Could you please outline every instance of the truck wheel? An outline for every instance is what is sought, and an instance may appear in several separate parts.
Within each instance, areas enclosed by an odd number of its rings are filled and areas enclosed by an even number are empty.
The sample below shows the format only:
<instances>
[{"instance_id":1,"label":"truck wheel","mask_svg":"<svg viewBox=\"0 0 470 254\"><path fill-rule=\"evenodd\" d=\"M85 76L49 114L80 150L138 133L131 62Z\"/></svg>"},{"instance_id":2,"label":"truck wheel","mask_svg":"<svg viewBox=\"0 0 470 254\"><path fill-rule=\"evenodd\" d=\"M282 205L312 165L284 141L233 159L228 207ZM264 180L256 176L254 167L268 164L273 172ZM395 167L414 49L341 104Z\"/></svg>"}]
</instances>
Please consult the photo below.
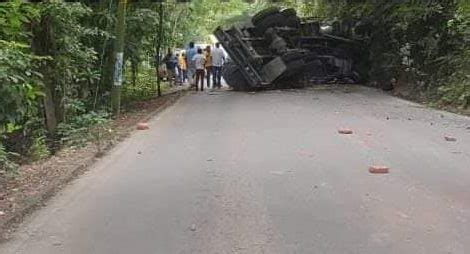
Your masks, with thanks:
<instances>
[{"instance_id":1,"label":"truck wheel","mask_svg":"<svg viewBox=\"0 0 470 254\"><path fill-rule=\"evenodd\" d=\"M222 75L224 79L227 83L233 90L238 91L246 91L250 90L250 87L247 81L241 72L239 66L232 62L228 62L230 63L227 63L223 66Z\"/></svg>"},{"instance_id":2,"label":"truck wheel","mask_svg":"<svg viewBox=\"0 0 470 254\"><path fill-rule=\"evenodd\" d=\"M276 13L265 18L256 25L255 28L256 31L259 36L263 36L267 29L274 27L286 27L291 26L290 23L292 23L289 18L288 18L281 14L277 13Z\"/></svg>"},{"instance_id":3,"label":"truck wheel","mask_svg":"<svg viewBox=\"0 0 470 254\"><path fill-rule=\"evenodd\" d=\"M297 13L295 9L293 8L288 8L281 11L280 14L284 16L287 20L286 22L288 27L299 28L301 23L300 19L297 15Z\"/></svg>"},{"instance_id":4,"label":"truck wheel","mask_svg":"<svg viewBox=\"0 0 470 254\"><path fill-rule=\"evenodd\" d=\"M287 17L293 17L291 16L296 17L297 15L296 10L292 8L288 8L283 10L282 9L281 14Z\"/></svg>"},{"instance_id":5,"label":"truck wheel","mask_svg":"<svg viewBox=\"0 0 470 254\"><path fill-rule=\"evenodd\" d=\"M278 7L270 7L259 12L252 17L252 24L256 26L261 22L267 17L273 15L278 14L280 10Z\"/></svg>"}]
</instances>

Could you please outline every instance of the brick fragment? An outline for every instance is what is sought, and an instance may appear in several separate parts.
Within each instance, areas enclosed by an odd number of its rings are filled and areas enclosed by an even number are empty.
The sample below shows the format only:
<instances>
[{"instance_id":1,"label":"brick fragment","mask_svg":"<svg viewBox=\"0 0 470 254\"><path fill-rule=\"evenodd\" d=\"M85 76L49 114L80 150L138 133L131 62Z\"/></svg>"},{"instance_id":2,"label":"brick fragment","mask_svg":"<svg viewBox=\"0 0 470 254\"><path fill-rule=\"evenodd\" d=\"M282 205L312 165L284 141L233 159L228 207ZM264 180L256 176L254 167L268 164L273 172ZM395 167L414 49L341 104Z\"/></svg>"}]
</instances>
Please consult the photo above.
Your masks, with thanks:
<instances>
[{"instance_id":1,"label":"brick fragment","mask_svg":"<svg viewBox=\"0 0 470 254\"><path fill-rule=\"evenodd\" d=\"M149 129L149 127L147 123L141 122L137 124L137 130L145 130Z\"/></svg>"},{"instance_id":2,"label":"brick fragment","mask_svg":"<svg viewBox=\"0 0 470 254\"><path fill-rule=\"evenodd\" d=\"M458 140L454 137L446 135L445 137L444 135L444 139L449 142L454 142Z\"/></svg>"},{"instance_id":3,"label":"brick fragment","mask_svg":"<svg viewBox=\"0 0 470 254\"><path fill-rule=\"evenodd\" d=\"M369 167L369 172L373 174L385 174L389 173L389 168L385 166L373 166Z\"/></svg>"}]
</instances>

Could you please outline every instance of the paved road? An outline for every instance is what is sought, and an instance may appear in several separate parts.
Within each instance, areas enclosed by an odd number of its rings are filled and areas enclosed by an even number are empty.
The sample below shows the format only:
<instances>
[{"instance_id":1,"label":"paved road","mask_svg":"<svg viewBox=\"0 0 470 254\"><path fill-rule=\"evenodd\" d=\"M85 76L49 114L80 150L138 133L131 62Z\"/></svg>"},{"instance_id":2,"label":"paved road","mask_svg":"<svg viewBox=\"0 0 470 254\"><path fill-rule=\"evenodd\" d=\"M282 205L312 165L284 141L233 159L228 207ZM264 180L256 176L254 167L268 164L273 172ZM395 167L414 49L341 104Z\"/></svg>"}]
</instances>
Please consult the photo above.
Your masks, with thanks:
<instances>
[{"instance_id":1,"label":"paved road","mask_svg":"<svg viewBox=\"0 0 470 254\"><path fill-rule=\"evenodd\" d=\"M298 91L271 91L253 94L224 91L215 93L191 94L150 122L151 130L135 133L89 171L50 201L48 205L25 221L12 241L0 247L0 253L63 254L103 254L242 253L246 254L325 253L409 253L413 254L446 253L470 254L470 118L433 110L389 96L373 89L355 87L347 93L340 89L314 89ZM391 167L390 175L370 175L367 168L373 164L382 164ZM336 130L346 126L354 130L354 135L339 135ZM445 142L445 134L456 136L458 142Z\"/></svg>"}]
</instances>

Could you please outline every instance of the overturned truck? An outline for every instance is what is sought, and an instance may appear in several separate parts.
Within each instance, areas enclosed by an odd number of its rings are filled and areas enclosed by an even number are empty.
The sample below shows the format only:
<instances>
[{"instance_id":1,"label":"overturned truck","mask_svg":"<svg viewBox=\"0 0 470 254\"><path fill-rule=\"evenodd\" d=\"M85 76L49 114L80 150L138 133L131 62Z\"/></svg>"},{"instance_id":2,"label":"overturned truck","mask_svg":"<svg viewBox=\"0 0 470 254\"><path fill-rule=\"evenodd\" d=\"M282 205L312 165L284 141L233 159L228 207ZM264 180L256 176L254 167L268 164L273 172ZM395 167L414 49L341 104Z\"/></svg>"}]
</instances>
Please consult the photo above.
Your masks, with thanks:
<instances>
[{"instance_id":1,"label":"overturned truck","mask_svg":"<svg viewBox=\"0 0 470 254\"><path fill-rule=\"evenodd\" d=\"M349 36L351 28L341 30L338 25L324 26L314 19L302 19L298 17L294 9L280 9L273 6L258 13L242 24L236 24L227 29L220 27L213 33L229 54L229 60L225 63L222 74L227 83L235 90L239 91L268 88L298 87L310 83L357 83L361 78L356 65L361 53L360 42Z\"/></svg>"}]
</instances>

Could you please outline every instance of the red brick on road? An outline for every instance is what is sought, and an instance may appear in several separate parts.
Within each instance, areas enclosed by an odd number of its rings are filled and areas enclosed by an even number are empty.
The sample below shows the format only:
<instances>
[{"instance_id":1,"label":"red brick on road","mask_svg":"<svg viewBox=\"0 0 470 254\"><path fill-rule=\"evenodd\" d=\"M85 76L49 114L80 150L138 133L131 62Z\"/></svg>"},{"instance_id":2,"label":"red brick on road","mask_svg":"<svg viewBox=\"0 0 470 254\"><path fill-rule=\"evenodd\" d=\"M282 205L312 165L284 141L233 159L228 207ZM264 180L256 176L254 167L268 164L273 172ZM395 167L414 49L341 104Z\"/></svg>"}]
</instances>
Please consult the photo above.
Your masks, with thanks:
<instances>
[{"instance_id":1,"label":"red brick on road","mask_svg":"<svg viewBox=\"0 0 470 254\"><path fill-rule=\"evenodd\" d=\"M385 166L373 166L369 167L369 172L373 174L385 174L389 173L389 168Z\"/></svg>"},{"instance_id":2,"label":"red brick on road","mask_svg":"<svg viewBox=\"0 0 470 254\"><path fill-rule=\"evenodd\" d=\"M138 123L137 126L137 130L145 130L149 129L149 127L147 123L140 122L142 123Z\"/></svg>"}]
</instances>

